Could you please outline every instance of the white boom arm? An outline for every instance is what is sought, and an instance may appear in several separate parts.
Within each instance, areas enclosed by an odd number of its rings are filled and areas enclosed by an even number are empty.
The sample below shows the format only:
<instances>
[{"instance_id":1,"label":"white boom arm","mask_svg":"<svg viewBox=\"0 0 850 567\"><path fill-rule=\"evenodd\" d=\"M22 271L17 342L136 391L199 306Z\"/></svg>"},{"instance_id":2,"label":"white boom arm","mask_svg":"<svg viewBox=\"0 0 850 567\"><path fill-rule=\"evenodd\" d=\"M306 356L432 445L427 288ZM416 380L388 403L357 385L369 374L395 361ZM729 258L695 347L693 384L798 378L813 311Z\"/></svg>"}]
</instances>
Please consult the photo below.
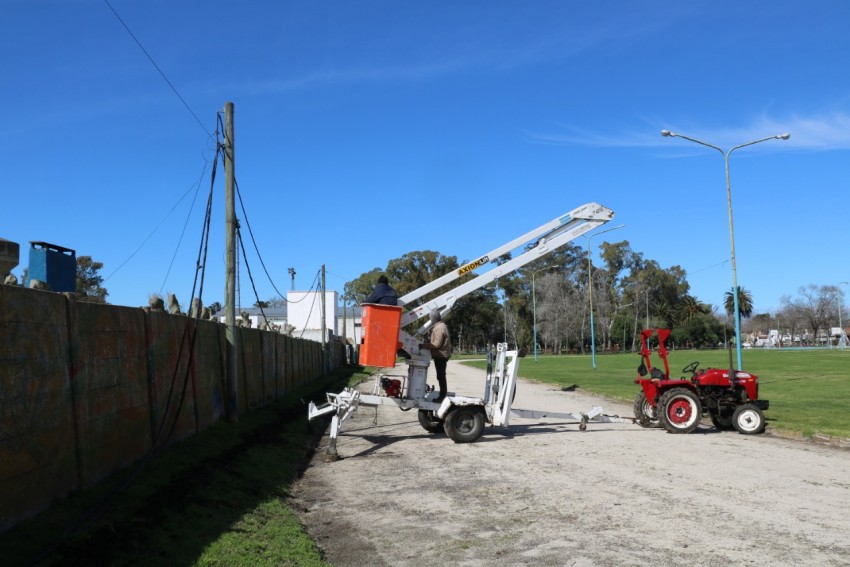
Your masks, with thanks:
<instances>
[{"instance_id":1,"label":"white boom arm","mask_svg":"<svg viewBox=\"0 0 850 567\"><path fill-rule=\"evenodd\" d=\"M432 310L438 309L443 317L460 298L531 262L544 256L580 236L612 220L615 214L612 210L596 203L587 203L493 250L473 261L427 284L400 298L399 303L403 305L445 285L519 247L525 245L522 253L504 264L494 267L488 271L403 314L400 325L402 328L428 315ZM400 339L406 351L412 354L418 354L418 340L402 330L400 334ZM416 335L420 335L431 327L429 322Z\"/></svg>"}]
</instances>

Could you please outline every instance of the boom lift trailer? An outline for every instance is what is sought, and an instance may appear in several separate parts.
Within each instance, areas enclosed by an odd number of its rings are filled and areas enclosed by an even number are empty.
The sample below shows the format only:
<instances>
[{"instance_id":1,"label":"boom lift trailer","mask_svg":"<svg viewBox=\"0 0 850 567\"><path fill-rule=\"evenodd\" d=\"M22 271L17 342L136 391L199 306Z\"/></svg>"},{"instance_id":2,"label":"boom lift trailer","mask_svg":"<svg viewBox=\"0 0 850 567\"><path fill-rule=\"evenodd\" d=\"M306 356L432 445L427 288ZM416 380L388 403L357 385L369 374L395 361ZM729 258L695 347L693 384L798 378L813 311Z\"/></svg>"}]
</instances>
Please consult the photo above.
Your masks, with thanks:
<instances>
[{"instance_id":1,"label":"boom lift trailer","mask_svg":"<svg viewBox=\"0 0 850 567\"><path fill-rule=\"evenodd\" d=\"M579 421L582 431L588 422L615 422L634 421L604 415L601 407L596 406L586 413L556 413L512 408L519 360L525 353L509 349L506 343L497 344L494 369L493 352L489 356L483 398L460 396L449 391L441 403L434 403L437 393L425 384L431 357L430 349L419 349L422 338L431 329L430 321L412 335L403 329L437 309L444 318L458 299L533 261L538 259L613 219L614 211L596 203L587 203L493 250L473 261L399 298L399 307L364 304L364 319L374 310L402 310L403 306L431 292L448 284L511 251L522 248L522 252L512 259L404 313L399 315L398 331L391 329L392 340L383 349L391 362L384 366L394 366L396 349L402 348L407 354L408 374L399 378L378 374L371 394L365 394L348 387L338 394L327 393L327 402L318 407L311 401L308 411L309 419L333 413L328 454L336 456L336 442L341 426L361 406L395 405L404 411L418 408L420 424L430 432L444 431L454 441L460 443L473 442L481 436L486 422L494 426L509 426L511 416L535 419L546 417ZM365 325L363 347L371 347L369 326ZM379 386L386 394L380 395Z\"/></svg>"}]
</instances>

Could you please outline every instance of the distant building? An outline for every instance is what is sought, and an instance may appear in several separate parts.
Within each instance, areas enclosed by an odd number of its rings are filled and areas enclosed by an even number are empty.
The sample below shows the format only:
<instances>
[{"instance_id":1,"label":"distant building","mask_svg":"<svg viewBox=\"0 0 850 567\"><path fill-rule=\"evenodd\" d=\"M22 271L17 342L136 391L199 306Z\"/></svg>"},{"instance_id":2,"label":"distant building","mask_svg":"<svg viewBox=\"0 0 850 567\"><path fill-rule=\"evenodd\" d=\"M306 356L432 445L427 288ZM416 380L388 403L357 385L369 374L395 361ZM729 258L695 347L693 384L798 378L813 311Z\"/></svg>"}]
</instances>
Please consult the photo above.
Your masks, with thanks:
<instances>
[{"instance_id":1,"label":"distant building","mask_svg":"<svg viewBox=\"0 0 850 567\"><path fill-rule=\"evenodd\" d=\"M292 325L291 336L320 341L321 339L320 294L313 292L295 292L296 295L287 294L292 304L285 303L281 306L271 307L261 309L256 307L246 308L237 308L236 318L237 322L246 318L250 321L251 328L269 328L266 324L271 325L276 332L286 334ZM328 292L326 297L327 321L326 327L333 336L344 336L350 344L357 345L362 338L360 306L350 306L336 305L337 292ZM226 323L225 313L223 309L214 315L214 319L222 323Z\"/></svg>"}]
</instances>

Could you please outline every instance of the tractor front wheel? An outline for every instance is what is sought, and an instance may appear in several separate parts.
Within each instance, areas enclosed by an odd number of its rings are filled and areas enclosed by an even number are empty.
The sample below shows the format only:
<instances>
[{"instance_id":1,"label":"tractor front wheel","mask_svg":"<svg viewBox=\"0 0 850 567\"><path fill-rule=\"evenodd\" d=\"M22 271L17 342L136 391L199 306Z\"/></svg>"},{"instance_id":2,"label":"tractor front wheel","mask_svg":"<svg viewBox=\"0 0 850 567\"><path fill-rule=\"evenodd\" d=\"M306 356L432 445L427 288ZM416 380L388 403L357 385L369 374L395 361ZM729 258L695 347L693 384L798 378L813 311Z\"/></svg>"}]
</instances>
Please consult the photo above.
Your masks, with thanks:
<instances>
[{"instance_id":1,"label":"tractor front wheel","mask_svg":"<svg viewBox=\"0 0 850 567\"><path fill-rule=\"evenodd\" d=\"M736 409L732 418L735 429L740 433L745 435L758 434L764 432L766 424L763 412L759 407L753 404L743 404Z\"/></svg>"},{"instance_id":2,"label":"tractor front wheel","mask_svg":"<svg viewBox=\"0 0 850 567\"><path fill-rule=\"evenodd\" d=\"M686 388L674 388L661 396L658 406L657 411L662 426L670 433L690 433L698 427L702 414L702 407L696 393Z\"/></svg>"},{"instance_id":3,"label":"tractor front wheel","mask_svg":"<svg viewBox=\"0 0 850 567\"><path fill-rule=\"evenodd\" d=\"M658 425L658 419L655 407L650 404L644 392L640 390L635 399L633 408L636 420L639 425L646 428L656 426Z\"/></svg>"},{"instance_id":4,"label":"tractor front wheel","mask_svg":"<svg viewBox=\"0 0 850 567\"><path fill-rule=\"evenodd\" d=\"M476 441L482 435L485 423L485 417L482 407L474 406L459 406L454 408L447 414L443 425L445 433L456 443L467 443Z\"/></svg>"}]
</instances>

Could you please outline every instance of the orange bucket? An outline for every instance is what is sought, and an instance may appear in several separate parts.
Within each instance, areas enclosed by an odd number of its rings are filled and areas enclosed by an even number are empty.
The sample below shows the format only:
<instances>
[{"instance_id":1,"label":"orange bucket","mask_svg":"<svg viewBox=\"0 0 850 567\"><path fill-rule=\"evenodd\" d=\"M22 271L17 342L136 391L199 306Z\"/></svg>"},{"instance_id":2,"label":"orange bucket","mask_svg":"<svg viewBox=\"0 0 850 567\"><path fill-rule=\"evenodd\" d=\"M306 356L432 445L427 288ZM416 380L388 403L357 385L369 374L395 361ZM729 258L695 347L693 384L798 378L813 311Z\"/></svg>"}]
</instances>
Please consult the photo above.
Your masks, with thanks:
<instances>
[{"instance_id":1,"label":"orange bucket","mask_svg":"<svg viewBox=\"0 0 850 567\"><path fill-rule=\"evenodd\" d=\"M364 366L386 367L390 368L395 366L396 354L400 346L398 340L402 307L377 304L363 304L362 309L362 328L363 334L360 348L359 363Z\"/></svg>"}]
</instances>

